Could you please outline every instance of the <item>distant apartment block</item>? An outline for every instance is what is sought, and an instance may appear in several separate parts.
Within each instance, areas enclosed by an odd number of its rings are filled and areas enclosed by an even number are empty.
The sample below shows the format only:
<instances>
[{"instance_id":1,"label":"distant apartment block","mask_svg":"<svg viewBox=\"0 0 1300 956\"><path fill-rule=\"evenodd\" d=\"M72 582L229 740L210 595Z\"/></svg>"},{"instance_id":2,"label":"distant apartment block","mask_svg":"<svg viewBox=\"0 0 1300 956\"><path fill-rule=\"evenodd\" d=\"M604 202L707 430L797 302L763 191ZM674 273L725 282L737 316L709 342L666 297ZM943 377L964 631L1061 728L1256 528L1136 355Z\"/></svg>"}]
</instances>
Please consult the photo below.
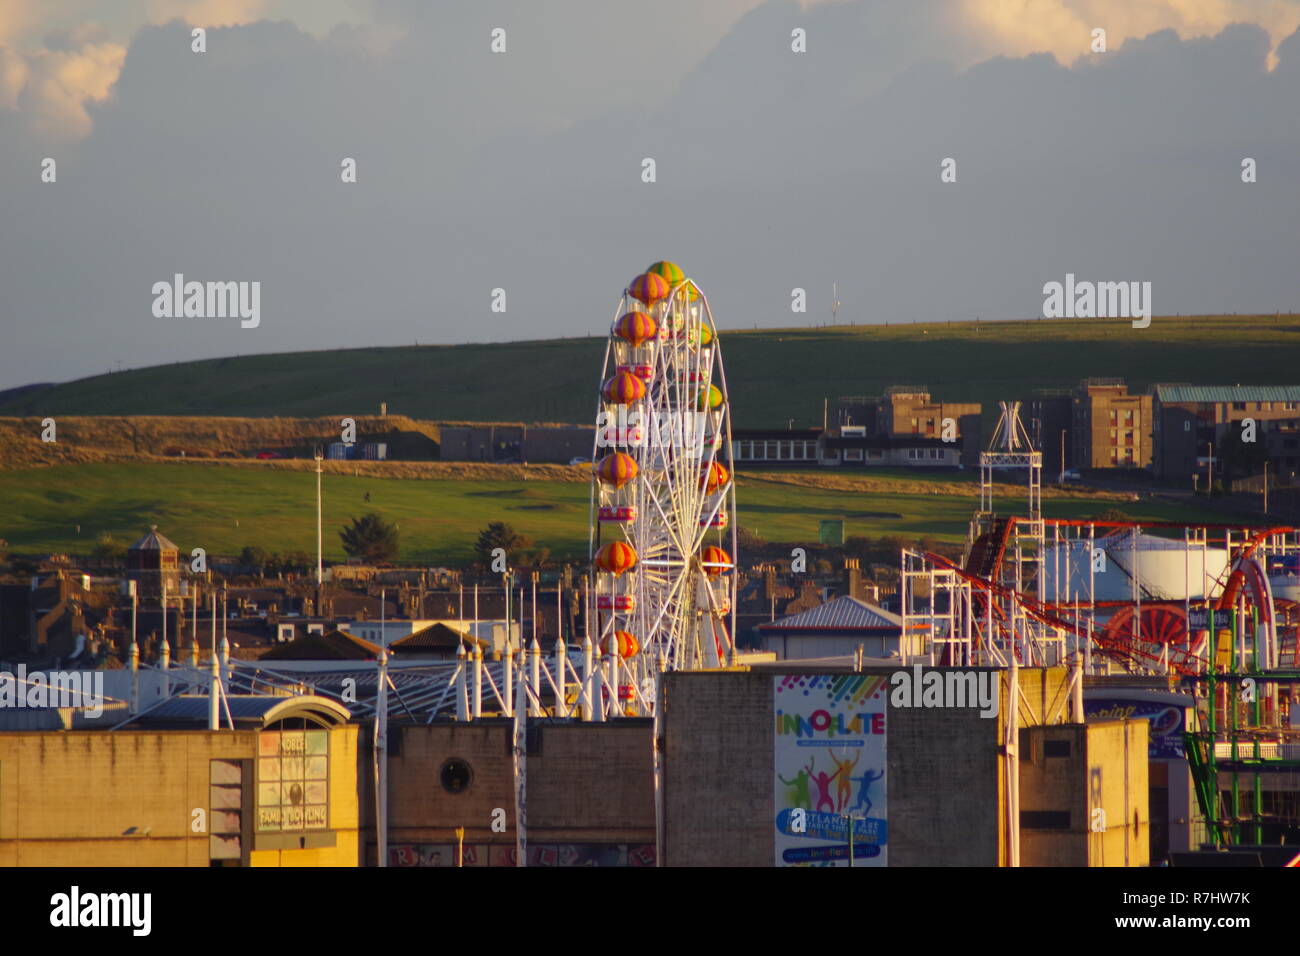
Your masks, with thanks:
<instances>
[{"instance_id":1,"label":"distant apartment block","mask_svg":"<svg viewBox=\"0 0 1300 956\"><path fill-rule=\"evenodd\" d=\"M594 444L594 426L563 425L452 424L440 426L440 458L447 461L547 462L566 462L576 457L590 457Z\"/></svg>"},{"instance_id":2,"label":"distant apartment block","mask_svg":"<svg viewBox=\"0 0 1300 956\"><path fill-rule=\"evenodd\" d=\"M1153 463L1152 424L1152 395L1131 394L1121 379L1087 379L1080 383L1072 398L1073 447L1072 467L1086 469L1148 469Z\"/></svg>"},{"instance_id":3,"label":"distant apartment block","mask_svg":"<svg viewBox=\"0 0 1300 956\"><path fill-rule=\"evenodd\" d=\"M1071 455L1073 436L1073 392L1069 389L1039 389L1027 398L1022 399L1021 416L1034 449L1042 452L1044 480L1055 481L1063 471L1077 466Z\"/></svg>"},{"instance_id":4,"label":"distant apartment block","mask_svg":"<svg viewBox=\"0 0 1300 956\"><path fill-rule=\"evenodd\" d=\"M933 401L925 387L893 386L881 397L849 396L840 398L833 409L827 409L827 422L823 428L777 430L737 430L733 435L733 454L737 463L821 466L951 468L978 463L981 407L978 403L946 403Z\"/></svg>"},{"instance_id":5,"label":"distant apartment block","mask_svg":"<svg viewBox=\"0 0 1300 956\"><path fill-rule=\"evenodd\" d=\"M952 419L959 434L964 431L978 435L980 417L982 409L980 403L955 403L934 401L925 386L891 386L876 405L876 433L890 437L917 436L942 438L944 419Z\"/></svg>"},{"instance_id":6,"label":"distant apartment block","mask_svg":"<svg viewBox=\"0 0 1300 956\"><path fill-rule=\"evenodd\" d=\"M1154 386L1155 468L1160 477L1172 480L1185 479L1204 468L1212 444L1221 449L1226 445L1229 429L1241 429L1245 418L1256 421L1256 438L1277 476L1289 476L1300 470L1300 386L1199 386L1170 384Z\"/></svg>"}]
</instances>

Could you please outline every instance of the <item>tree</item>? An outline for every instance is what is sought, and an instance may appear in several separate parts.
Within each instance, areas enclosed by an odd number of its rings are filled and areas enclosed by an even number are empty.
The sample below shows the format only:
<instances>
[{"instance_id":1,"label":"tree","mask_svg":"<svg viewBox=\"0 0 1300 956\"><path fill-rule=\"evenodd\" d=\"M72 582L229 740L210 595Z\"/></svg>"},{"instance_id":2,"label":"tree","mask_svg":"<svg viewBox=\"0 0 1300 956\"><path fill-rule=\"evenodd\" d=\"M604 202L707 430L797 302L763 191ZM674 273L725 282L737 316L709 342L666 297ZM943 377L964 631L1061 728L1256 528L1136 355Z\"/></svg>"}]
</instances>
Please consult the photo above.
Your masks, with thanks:
<instances>
[{"instance_id":1,"label":"tree","mask_svg":"<svg viewBox=\"0 0 1300 956\"><path fill-rule=\"evenodd\" d=\"M896 565L901 561L901 551L912 546L912 540L898 534L885 534L879 540L877 554L879 558L879 563L884 563Z\"/></svg>"},{"instance_id":2,"label":"tree","mask_svg":"<svg viewBox=\"0 0 1300 956\"><path fill-rule=\"evenodd\" d=\"M283 570L298 573L304 573L315 568L315 558L308 556L303 550L294 550L285 553L282 564Z\"/></svg>"},{"instance_id":3,"label":"tree","mask_svg":"<svg viewBox=\"0 0 1300 956\"><path fill-rule=\"evenodd\" d=\"M1111 507L1091 516L1089 520L1103 522L1117 522L1115 523L1129 522L1133 520L1128 514L1116 508Z\"/></svg>"},{"instance_id":4,"label":"tree","mask_svg":"<svg viewBox=\"0 0 1300 956\"><path fill-rule=\"evenodd\" d=\"M264 549L257 546L246 546L241 551L239 558L239 563L245 567L254 568L261 570L267 563L267 555Z\"/></svg>"},{"instance_id":5,"label":"tree","mask_svg":"<svg viewBox=\"0 0 1300 956\"><path fill-rule=\"evenodd\" d=\"M863 535L853 535L846 537L843 548L846 554L863 560L868 559L875 549L875 543L871 537Z\"/></svg>"},{"instance_id":6,"label":"tree","mask_svg":"<svg viewBox=\"0 0 1300 956\"><path fill-rule=\"evenodd\" d=\"M517 557L532 545L531 539L518 533L509 525L503 522L492 522L481 531L475 546L476 551L485 566L491 566L495 549L503 549L508 559L512 557Z\"/></svg>"},{"instance_id":7,"label":"tree","mask_svg":"<svg viewBox=\"0 0 1300 956\"><path fill-rule=\"evenodd\" d=\"M373 563L380 563L389 561L397 555L399 549L398 534L396 526L384 520L379 514L372 512L358 518L351 519L351 525L343 528L339 533L344 549L350 556L362 558Z\"/></svg>"},{"instance_id":8,"label":"tree","mask_svg":"<svg viewBox=\"0 0 1300 956\"><path fill-rule=\"evenodd\" d=\"M92 549L91 554L94 558L104 560L119 560L125 558L127 549L108 532L104 532L99 535Z\"/></svg>"},{"instance_id":9,"label":"tree","mask_svg":"<svg viewBox=\"0 0 1300 956\"><path fill-rule=\"evenodd\" d=\"M1215 449L1215 455L1222 462L1225 477L1229 480L1239 475L1248 476L1260 474L1263 470L1268 457L1266 443L1261 440L1250 442L1242 442L1242 428L1239 423L1231 423ZM1261 433L1258 439L1262 438L1263 423L1256 423Z\"/></svg>"}]
</instances>

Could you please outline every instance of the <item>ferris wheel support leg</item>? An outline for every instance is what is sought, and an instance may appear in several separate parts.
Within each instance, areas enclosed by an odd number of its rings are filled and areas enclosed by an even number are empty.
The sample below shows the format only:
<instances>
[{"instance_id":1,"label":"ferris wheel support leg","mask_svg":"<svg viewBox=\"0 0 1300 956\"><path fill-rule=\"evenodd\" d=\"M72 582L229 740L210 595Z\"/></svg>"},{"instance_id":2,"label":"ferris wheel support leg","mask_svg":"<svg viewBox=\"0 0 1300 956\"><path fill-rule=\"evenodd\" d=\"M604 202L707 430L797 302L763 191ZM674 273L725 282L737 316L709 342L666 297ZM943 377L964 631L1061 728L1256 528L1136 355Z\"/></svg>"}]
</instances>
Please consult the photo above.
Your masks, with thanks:
<instances>
[{"instance_id":1,"label":"ferris wheel support leg","mask_svg":"<svg viewBox=\"0 0 1300 956\"><path fill-rule=\"evenodd\" d=\"M557 639L555 653L554 678L556 695L555 700L555 715L559 716L564 713L567 703L567 682L566 678L567 658L567 650L562 636Z\"/></svg>"},{"instance_id":2,"label":"ferris wheel support leg","mask_svg":"<svg viewBox=\"0 0 1300 956\"><path fill-rule=\"evenodd\" d=\"M1077 651L1070 659L1071 722L1080 724L1085 723L1083 700L1083 676L1081 664Z\"/></svg>"},{"instance_id":3,"label":"ferris wheel support leg","mask_svg":"<svg viewBox=\"0 0 1300 956\"><path fill-rule=\"evenodd\" d=\"M542 716L541 693L542 688L541 675L541 648L535 636L529 651L529 663L530 687L532 694L529 706L529 712L531 716L538 717Z\"/></svg>"},{"instance_id":4,"label":"ferris wheel support leg","mask_svg":"<svg viewBox=\"0 0 1300 956\"><path fill-rule=\"evenodd\" d=\"M580 694L581 718L584 722L593 720L592 693L593 665L593 652L590 637L585 637L583 644L583 663L582 682Z\"/></svg>"},{"instance_id":5,"label":"ferris wheel support leg","mask_svg":"<svg viewBox=\"0 0 1300 956\"><path fill-rule=\"evenodd\" d=\"M514 687L514 664L515 652L508 639L503 664L503 691L501 703L503 712L506 717L513 717Z\"/></svg>"},{"instance_id":6,"label":"ferris wheel support leg","mask_svg":"<svg viewBox=\"0 0 1300 956\"><path fill-rule=\"evenodd\" d=\"M457 651L457 667L455 675L456 705L456 721L465 721L469 719L468 693L467 682L467 657L463 644Z\"/></svg>"},{"instance_id":7,"label":"ferris wheel support leg","mask_svg":"<svg viewBox=\"0 0 1300 956\"><path fill-rule=\"evenodd\" d=\"M602 680L604 666L603 655L598 655L595 662L595 666L591 669L591 695L593 699L593 715L592 719L596 722L605 722L605 712L604 689Z\"/></svg>"},{"instance_id":8,"label":"ferris wheel support leg","mask_svg":"<svg viewBox=\"0 0 1300 956\"><path fill-rule=\"evenodd\" d=\"M472 703L472 715L475 719L482 717L482 688L483 666L483 656L481 647L476 645L473 654L473 680Z\"/></svg>"}]
</instances>

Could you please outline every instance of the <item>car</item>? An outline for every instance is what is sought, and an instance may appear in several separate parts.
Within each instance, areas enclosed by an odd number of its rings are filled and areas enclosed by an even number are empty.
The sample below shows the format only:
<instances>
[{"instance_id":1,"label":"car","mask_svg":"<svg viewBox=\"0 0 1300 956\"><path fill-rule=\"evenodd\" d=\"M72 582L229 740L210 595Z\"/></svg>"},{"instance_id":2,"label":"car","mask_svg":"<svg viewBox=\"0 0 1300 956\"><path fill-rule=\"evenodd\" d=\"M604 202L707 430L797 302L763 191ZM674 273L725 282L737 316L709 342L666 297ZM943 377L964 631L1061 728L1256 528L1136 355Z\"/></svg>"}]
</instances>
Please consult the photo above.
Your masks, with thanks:
<instances>
[{"instance_id":1,"label":"car","mask_svg":"<svg viewBox=\"0 0 1300 956\"><path fill-rule=\"evenodd\" d=\"M591 464L590 458L580 456L572 458L569 462L570 466Z\"/></svg>"},{"instance_id":2,"label":"car","mask_svg":"<svg viewBox=\"0 0 1300 956\"><path fill-rule=\"evenodd\" d=\"M281 459L283 456L275 452L267 451L264 451L257 453L256 458L260 460Z\"/></svg>"},{"instance_id":3,"label":"car","mask_svg":"<svg viewBox=\"0 0 1300 956\"><path fill-rule=\"evenodd\" d=\"M1082 481L1082 476L1078 469L1067 469L1062 474L1062 481L1068 482L1075 481Z\"/></svg>"}]
</instances>

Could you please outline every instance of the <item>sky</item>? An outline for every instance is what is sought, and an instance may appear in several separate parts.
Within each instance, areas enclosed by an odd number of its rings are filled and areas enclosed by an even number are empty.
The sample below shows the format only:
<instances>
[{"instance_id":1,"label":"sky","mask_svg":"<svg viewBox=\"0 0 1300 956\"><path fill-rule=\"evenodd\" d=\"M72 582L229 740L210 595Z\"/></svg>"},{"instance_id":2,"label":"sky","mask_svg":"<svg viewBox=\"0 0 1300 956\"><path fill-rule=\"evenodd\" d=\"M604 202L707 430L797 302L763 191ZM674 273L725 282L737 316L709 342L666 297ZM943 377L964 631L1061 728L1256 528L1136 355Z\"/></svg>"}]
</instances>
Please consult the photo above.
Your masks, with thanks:
<instances>
[{"instance_id":1,"label":"sky","mask_svg":"<svg viewBox=\"0 0 1300 956\"><path fill-rule=\"evenodd\" d=\"M1031 317L1043 313L1045 283L1066 279L1150 282L1154 314L1300 311L1300 3L1293 0L676 0L363 0L0 0L0 388L198 358L304 349L513 340L605 333L626 283L653 260L674 259L700 284L722 329L826 324L835 284L839 322L871 323ZM153 287L179 273L188 281L260 282L260 320L155 316ZM807 312L791 312L793 289L806 289ZM193 52L192 27L206 28L206 52ZM356 160L356 182L342 182L343 160ZM943 160L955 160L956 181L941 180ZM1242 182L1242 161L1250 158L1257 181ZM504 30L505 52L493 52L493 30ZM1105 30L1106 52L1093 52L1095 30Z\"/></svg>"}]
</instances>

